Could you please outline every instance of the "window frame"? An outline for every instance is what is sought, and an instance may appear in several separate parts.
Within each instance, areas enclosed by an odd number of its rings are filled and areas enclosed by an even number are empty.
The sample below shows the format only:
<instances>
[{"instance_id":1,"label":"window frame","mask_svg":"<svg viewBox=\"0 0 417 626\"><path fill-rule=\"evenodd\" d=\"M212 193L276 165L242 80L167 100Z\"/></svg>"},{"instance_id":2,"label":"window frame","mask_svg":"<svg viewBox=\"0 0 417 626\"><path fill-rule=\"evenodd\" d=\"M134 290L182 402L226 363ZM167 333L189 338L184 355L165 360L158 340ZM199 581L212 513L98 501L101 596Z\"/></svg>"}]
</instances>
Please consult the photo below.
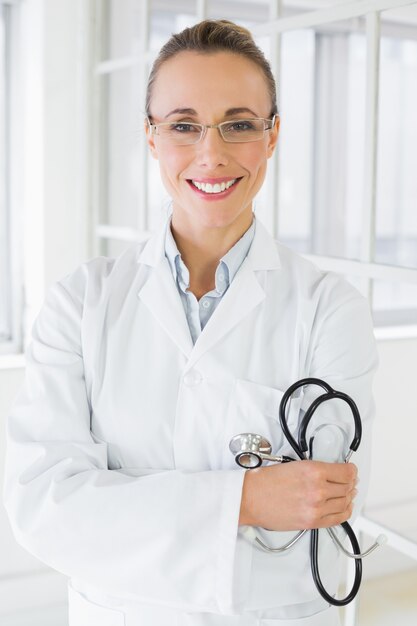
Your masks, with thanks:
<instances>
[{"instance_id":1,"label":"window frame","mask_svg":"<svg viewBox=\"0 0 417 626\"><path fill-rule=\"evenodd\" d=\"M5 121L5 135L6 139L4 149L5 177L5 185L3 214L0 218L5 229L4 236L6 250L3 255L7 260L7 266L5 270L6 296L7 309L3 314L7 320L7 336L0 340L0 355L18 354L22 352L23 346L23 278L22 269L23 259L21 211L21 195L22 191L19 184L22 158L21 147L21 137L20 106L21 70L19 60L19 13L21 0L0 0L5 16Z\"/></svg>"}]
</instances>

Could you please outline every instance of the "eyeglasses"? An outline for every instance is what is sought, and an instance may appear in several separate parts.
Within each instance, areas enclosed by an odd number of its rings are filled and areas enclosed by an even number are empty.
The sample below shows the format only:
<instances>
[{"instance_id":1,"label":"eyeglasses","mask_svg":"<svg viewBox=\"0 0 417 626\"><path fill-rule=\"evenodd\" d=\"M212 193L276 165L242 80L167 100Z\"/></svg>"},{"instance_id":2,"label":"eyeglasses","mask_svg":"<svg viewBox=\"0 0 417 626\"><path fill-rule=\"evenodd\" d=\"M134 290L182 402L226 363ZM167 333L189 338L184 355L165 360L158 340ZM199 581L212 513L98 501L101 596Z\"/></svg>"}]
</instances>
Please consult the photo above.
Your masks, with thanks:
<instances>
[{"instance_id":1,"label":"eyeglasses","mask_svg":"<svg viewBox=\"0 0 417 626\"><path fill-rule=\"evenodd\" d=\"M274 115L271 119L257 118L233 120L211 125L187 122L170 122L154 124L147 118L148 125L152 134L158 135L161 139L172 145L190 145L198 143L206 134L208 128L217 128L223 140L229 143L243 143L257 141L263 139L266 131L270 130L274 127L276 116Z\"/></svg>"}]
</instances>

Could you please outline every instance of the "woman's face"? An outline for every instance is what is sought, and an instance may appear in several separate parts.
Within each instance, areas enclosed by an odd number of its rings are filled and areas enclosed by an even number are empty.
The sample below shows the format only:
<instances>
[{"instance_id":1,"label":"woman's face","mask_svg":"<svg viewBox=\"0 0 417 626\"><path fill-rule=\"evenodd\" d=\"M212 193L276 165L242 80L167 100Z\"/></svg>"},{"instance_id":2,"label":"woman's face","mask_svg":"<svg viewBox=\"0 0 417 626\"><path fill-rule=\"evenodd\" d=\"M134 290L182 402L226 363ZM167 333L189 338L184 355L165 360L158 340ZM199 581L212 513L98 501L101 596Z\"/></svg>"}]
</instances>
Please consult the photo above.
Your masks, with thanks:
<instances>
[{"instance_id":1,"label":"woman's face","mask_svg":"<svg viewBox=\"0 0 417 626\"><path fill-rule=\"evenodd\" d=\"M159 162L163 182L173 202L173 220L177 228L183 227L193 231L210 228L250 227L253 200L262 185L266 171L267 160L272 154L278 137L278 121L274 129L266 132L262 140L246 143L226 143L217 129L209 129L199 143L191 145L171 145L158 135L152 135L147 131L151 153ZM270 119L271 105L266 80L260 68L245 57L227 52L204 54L188 51L180 53L162 65L154 82L151 103L152 123L173 122L195 122L205 124L216 124L224 121L257 117ZM208 183L212 184L235 181L228 189L217 194L205 192L201 187Z\"/></svg>"}]
</instances>

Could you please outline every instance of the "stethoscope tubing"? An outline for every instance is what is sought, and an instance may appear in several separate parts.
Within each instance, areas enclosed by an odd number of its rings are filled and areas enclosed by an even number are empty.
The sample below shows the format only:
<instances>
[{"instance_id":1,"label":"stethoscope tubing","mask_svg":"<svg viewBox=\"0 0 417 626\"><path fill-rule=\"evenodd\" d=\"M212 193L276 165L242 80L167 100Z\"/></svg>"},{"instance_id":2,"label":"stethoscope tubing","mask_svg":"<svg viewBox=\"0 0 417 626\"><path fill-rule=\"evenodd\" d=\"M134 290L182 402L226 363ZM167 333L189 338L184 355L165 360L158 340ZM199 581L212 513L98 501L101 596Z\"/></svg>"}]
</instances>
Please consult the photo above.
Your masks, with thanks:
<instances>
[{"instance_id":1,"label":"stethoscope tubing","mask_svg":"<svg viewBox=\"0 0 417 626\"><path fill-rule=\"evenodd\" d=\"M308 449L306 438L307 429L310 421L318 407L323 403L330 400L339 399L345 402L349 405L353 416L355 427L354 436L349 448L350 454L358 449L362 435L362 426L359 411L356 404L352 398L346 394L335 390L326 382L320 379L311 377L302 379L291 385L283 395L279 409L279 418L281 427L285 437L298 457L303 461L307 458L306 453ZM298 442L294 439L288 427L286 416L286 410L288 402L293 394L300 388L309 385L315 385L324 389L326 393L319 396L314 400L304 415L299 429Z\"/></svg>"},{"instance_id":2,"label":"stethoscope tubing","mask_svg":"<svg viewBox=\"0 0 417 626\"><path fill-rule=\"evenodd\" d=\"M357 558L355 558L355 571L354 580L350 591L343 599L338 599L328 593L322 582L319 570L318 559L319 529L312 529L310 537L310 559L312 576L316 586L321 596L330 604L336 606L345 606L351 602L356 596L360 587L362 579L362 559L360 555L360 547L355 534L348 521L341 524L349 538L353 552Z\"/></svg>"},{"instance_id":3,"label":"stethoscope tubing","mask_svg":"<svg viewBox=\"0 0 417 626\"><path fill-rule=\"evenodd\" d=\"M335 390L323 380L315 378L306 378L298 381L289 387L282 397L279 409L280 424L285 437L300 460L307 460L307 453L308 447L306 437L307 429L311 419L318 407L326 401L338 399L347 403L351 410L355 426L354 436L345 459L346 463L353 452L359 448L362 435L362 428L360 416L356 403L346 394ZM330 604L336 606L344 606L350 603L358 593L362 578L362 561L359 543L353 530L348 522L341 523L350 541L355 561L355 574L352 588L345 598L338 599L329 594L325 588L321 579L318 562L319 529L310 529L310 557L312 576L317 589L322 597ZM325 392L316 398L311 404L303 416L298 435L298 442L292 435L288 427L286 416L286 410L288 402L296 390L307 385L315 385L321 387ZM290 543L294 545L302 535L297 534Z\"/></svg>"}]
</instances>

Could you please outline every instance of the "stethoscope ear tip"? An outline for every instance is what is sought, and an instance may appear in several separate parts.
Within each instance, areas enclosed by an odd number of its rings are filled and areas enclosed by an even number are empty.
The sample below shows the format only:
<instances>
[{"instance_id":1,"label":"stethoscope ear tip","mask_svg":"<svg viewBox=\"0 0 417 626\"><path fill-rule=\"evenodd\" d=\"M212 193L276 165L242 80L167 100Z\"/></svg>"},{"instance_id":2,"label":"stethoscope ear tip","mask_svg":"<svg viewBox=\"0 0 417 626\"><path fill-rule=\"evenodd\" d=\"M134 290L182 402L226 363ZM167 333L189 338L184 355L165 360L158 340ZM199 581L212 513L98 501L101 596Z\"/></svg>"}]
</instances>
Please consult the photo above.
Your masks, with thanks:
<instances>
[{"instance_id":1,"label":"stethoscope ear tip","mask_svg":"<svg viewBox=\"0 0 417 626\"><path fill-rule=\"evenodd\" d=\"M386 544L388 541L387 535L381 534L376 538L376 543L380 546Z\"/></svg>"}]
</instances>

